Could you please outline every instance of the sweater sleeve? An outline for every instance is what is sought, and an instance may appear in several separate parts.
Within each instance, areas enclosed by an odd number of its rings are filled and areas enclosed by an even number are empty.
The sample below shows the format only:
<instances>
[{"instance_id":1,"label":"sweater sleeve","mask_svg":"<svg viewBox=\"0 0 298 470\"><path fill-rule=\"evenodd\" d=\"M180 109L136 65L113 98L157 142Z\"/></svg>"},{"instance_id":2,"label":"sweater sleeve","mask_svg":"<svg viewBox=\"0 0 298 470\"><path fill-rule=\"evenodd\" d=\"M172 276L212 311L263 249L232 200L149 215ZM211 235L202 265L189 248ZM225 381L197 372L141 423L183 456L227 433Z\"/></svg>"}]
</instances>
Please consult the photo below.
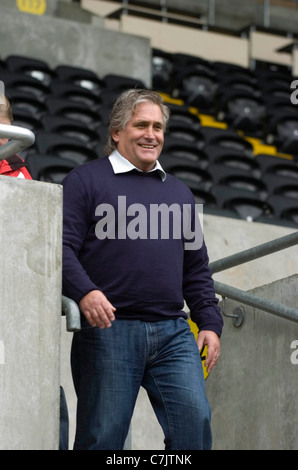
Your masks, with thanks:
<instances>
[{"instance_id":1,"label":"sweater sleeve","mask_svg":"<svg viewBox=\"0 0 298 470\"><path fill-rule=\"evenodd\" d=\"M63 182L63 268L62 272L63 282L63 294L72 299L78 303L90 291L98 288L91 280L84 269L79 260L79 253L88 230L90 209L89 199L84 185L79 174L75 170L67 175Z\"/></svg>"},{"instance_id":2,"label":"sweater sleeve","mask_svg":"<svg viewBox=\"0 0 298 470\"><path fill-rule=\"evenodd\" d=\"M223 322L222 316L218 304L218 300L215 294L214 284L211 271L209 267L209 259L206 244L201 233L201 244L195 249L185 249L184 254L184 266L183 289L183 295L189 309L191 318L197 325L200 330L210 330L216 332L220 338L222 332ZM198 215L193 202L192 207L192 217L197 219L197 223L196 227L201 227L198 221Z\"/></svg>"}]
</instances>

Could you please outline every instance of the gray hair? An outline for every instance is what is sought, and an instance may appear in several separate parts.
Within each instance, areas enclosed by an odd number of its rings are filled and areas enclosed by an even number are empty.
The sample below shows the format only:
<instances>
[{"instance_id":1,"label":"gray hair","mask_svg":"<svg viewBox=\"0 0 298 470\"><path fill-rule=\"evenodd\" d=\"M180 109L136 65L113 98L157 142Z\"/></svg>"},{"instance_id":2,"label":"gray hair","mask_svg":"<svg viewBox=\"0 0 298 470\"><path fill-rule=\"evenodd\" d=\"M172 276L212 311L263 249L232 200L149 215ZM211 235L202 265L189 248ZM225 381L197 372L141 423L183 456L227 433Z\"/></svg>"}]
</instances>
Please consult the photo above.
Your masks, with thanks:
<instances>
[{"instance_id":1,"label":"gray hair","mask_svg":"<svg viewBox=\"0 0 298 470\"><path fill-rule=\"evenodd\" d=\"M124 130L127 124L132 118L136 108L140 104L148 102L158 105L161 109L164 129L165 132L168 123L170 112L168 107L164 103L164 101L160 94L151 90L141 89L130 89L121 93L120 95L116 100L111 111L108 138L105 150L106 155L110 155L117 147L111 135L117 130Z\"/></svg>"}]
</instances>

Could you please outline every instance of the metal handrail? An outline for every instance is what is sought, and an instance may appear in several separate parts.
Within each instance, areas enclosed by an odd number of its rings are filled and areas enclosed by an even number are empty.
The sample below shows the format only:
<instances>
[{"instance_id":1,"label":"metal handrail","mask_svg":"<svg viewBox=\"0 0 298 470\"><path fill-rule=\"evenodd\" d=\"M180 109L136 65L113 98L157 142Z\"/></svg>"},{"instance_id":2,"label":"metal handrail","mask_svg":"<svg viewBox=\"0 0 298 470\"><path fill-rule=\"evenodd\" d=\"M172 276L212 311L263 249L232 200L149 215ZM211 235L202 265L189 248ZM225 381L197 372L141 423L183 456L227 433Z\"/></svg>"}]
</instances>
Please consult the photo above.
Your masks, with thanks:
<instances>
[{"instance_id":1,"label":"metal handrail","mask_svg":"<svg viewBox=\"0 0 298 470\"><path fill-rule=\"evenodd\" d=\"M210 268L213 274L222 271L276 252L298 244L298 232L293 233L279 238L251 248L224 258L211 263L210 264ZM226 297L243 303L250 306L298 323L298 310L267 299L262 298L251 293L216 281L214 281L215 291L224 298Z\"/></svg>"},{"instance_id":2,"label":"metal handrail","mask_svg":"<svg viewBox=\"0 0 298 470\"><path fill-rule=\"evenodd\" d=\"M240 302L257 309L262 310L275 315L291 321L298 322L298 310L278 303L271 300L265 299L255 295L249 292L241 290L219 282L215 280L214 284L216 293L220 295L224 298L226 297Z\"/></svg>"},{"instance_id":3,"label":"metal handrail","mask_svg":"<svg viewBox=\"0 0 298 470\"><path fill-rule=\"evenodd\" d=\"M298 244L298 231L293 233L248 249L243 251L210 263L210 268L213 274L217 272L225 270L230 268L256 259L290 247Z\"/></svg>"},{"instance_id":4,"label":"metal handrail","mask_svg":"<svg viewBox=\"0 0 298 470\"><path fill-rule=\"evenodd\" d=\"M0 138L6 138L11 140L5 144L0 147L0 161L12 155L21 151L34 144L35 140L35 136L33 132L28 129L22 127L11 125L0 124Z\"/></svg>"},{"instance_id":5,"label":"metal handrail","mask_svg":"<svg viewBox=\"0 0 298 470\"><path fill-rule=\"evenodd\" d=\"M81 328L80 310L76 302L73 300L67 297L62 295L62 312L66 317L66 328L68 332L72 332L79 331Z\"/></svg>"}]
</instances>

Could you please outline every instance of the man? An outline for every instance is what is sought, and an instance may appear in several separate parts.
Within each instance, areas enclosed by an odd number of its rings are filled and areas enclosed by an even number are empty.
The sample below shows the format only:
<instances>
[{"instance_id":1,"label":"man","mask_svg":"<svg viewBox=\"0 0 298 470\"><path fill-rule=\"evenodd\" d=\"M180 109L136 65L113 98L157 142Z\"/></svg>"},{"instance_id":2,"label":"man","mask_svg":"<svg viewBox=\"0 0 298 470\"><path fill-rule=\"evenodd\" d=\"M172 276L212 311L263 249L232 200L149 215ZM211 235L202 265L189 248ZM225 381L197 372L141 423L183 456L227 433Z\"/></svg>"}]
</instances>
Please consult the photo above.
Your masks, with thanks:
<instances>
[{"instance_id":1,"label":"man","mask_svg":"<svg viewBox=\"0 0 298 470\"><path fill-rule=\"evenodd\" d=\"M64 241L63 284L64 294L76 301L82 313L82 330L74 335L72 351L73 375L78 401L75 449L123 449L140 385L145 388L164 432L166 449L211 449L210 410L205 394L203 373L199 350L206 344L209 350L206 365L210 371L219 357L222 322L208 265L207 251L203 240L199 243L186 243L196 236L198 218L192 193L181 181L164 172L158 161L163 145L169 113L159 94L147 90L127 90L117 99L112 111L106 152L108 157L77 167L64 179ZM197 323L200 331L196 342L183 311L184 299L187 303L193 320ZM182 217L184 208L190 209L192 220L191 230L178 231L189 217ZM157 209L171 209L160 213L161 221L155 217Z\"/></svg>"}]
</instances>

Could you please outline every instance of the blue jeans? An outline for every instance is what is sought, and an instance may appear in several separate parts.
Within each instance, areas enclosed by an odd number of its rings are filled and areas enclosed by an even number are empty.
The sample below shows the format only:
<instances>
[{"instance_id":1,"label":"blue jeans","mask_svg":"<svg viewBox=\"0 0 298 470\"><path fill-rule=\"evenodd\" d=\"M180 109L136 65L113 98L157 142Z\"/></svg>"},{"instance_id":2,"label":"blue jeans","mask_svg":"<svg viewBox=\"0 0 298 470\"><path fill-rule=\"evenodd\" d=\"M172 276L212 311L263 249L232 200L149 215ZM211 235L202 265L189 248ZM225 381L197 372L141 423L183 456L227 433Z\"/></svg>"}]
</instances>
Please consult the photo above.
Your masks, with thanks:
<instances>
[{"instance_id":1,"label":"blue jeans","mask_svg":"<svg viewBox=\"0 0 298 470\"><path fill-rule=\"evenodd\" d=\"M139 389L142 385L146 390L158 420L163 429L165 437L165 450L211 449L210 407L205 394L205 385L202 365L196 341L187 321L181 318L171 320L166 320L155 322L145 322L137 320L115 320L110 329L85 328L88 324L83 322L81 331L74 334L72 349L72 369L74 383L78 399L76 435L74 449L106 449L123 450Z\"/></svg>"}]
</instances>

